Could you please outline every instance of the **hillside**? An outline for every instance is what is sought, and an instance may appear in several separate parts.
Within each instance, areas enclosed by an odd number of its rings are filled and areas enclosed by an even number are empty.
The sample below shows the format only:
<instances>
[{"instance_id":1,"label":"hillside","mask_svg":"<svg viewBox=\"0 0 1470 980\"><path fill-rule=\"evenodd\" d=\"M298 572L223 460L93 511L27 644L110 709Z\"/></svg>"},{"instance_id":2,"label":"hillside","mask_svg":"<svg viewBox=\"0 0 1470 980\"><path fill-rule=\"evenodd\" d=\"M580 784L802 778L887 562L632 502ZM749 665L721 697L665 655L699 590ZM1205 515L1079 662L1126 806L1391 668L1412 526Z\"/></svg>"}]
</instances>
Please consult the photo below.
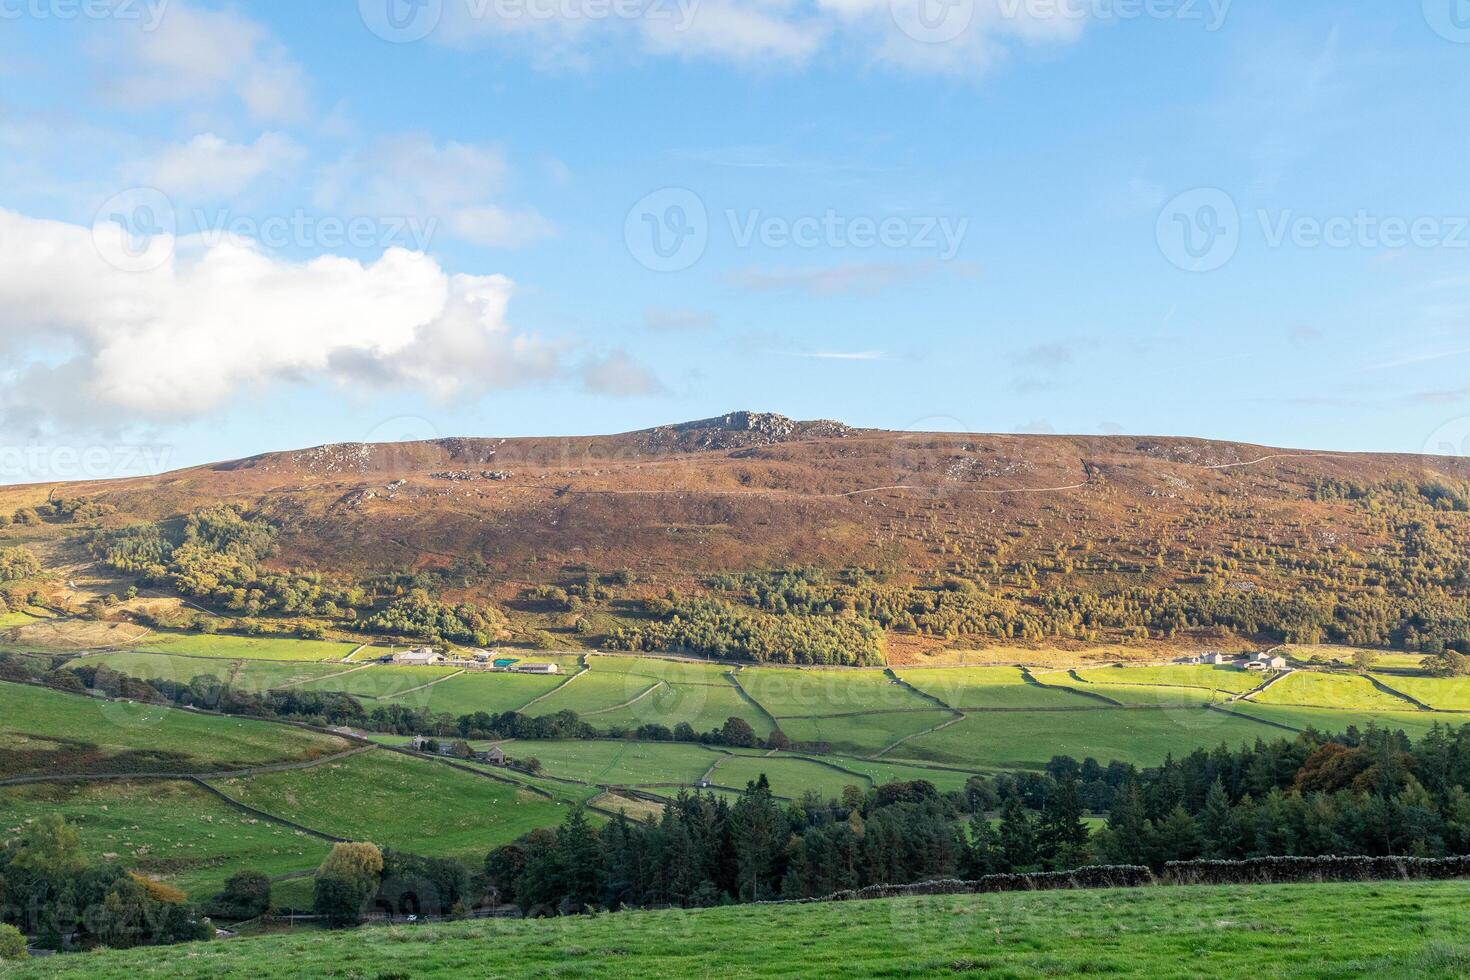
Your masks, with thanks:
<instances>
[{"instance_id":1,"label":"hillside","mask_svg":"<svg viewBox=\"0 0 1470 980\"><path fill-rule=\"evenodd\" d=\"M1086 974L1159 977L1308 977L1365 975L1426 978L1463 976L1470 964L1460 927L1470 888L1465 882L1346 885L1156 888L894 899L851 903L640 912L546 920L493 920L438 926L368 928L336 933L295 933L160 950L109 952L18 966L7 976L62 978L363 976L367 977L538 976L945 976L982 971L1010 977L1071 976Z\"/></svg>"},{"instance_id":2,"label":"hillside","mask_svg":"<svg viewBox=\"0 0 1470 980\"><path fill-rule=\"evenodd\" d=\"M745 413L612 436L518 439L458 438L411 443L333 445L187 469L151 478L0 489L0 514L41 506L39 522L0 527L0 547L23 543L72 578L98 574L90 528L113 529L138 521L168 521L225 502L276 529L273 545L251 574L310 569L351 582L378 583L419 571L445 599L494 602L521 625L566 633L583 616L581 641L597 645L638 612L637 602L676 589L748 602L773 570L818 569L825 575L816 604L839 613L855 598L836 589L858 584L858 613L888 603L899 612L869 615L904 649L960 638L1093 641L1215 635L1420 647L1425 629L1442 643L1466 638L1470 487L1462 460L1404 455L1325 453L1179 438L923 434L853 429L839 423ZM960 578L992 600L954 615L907 614L914 597L874 597L873 588L929 588ZM623 587L571 605L532 594L536 586L573 587L590 573L618 576ZM73 514L46 515L45 501L70 499ZM1318 595L1327 609L1299 608ZM766 611L793 611L789 597Z\"/></svg>"}]
</instances>

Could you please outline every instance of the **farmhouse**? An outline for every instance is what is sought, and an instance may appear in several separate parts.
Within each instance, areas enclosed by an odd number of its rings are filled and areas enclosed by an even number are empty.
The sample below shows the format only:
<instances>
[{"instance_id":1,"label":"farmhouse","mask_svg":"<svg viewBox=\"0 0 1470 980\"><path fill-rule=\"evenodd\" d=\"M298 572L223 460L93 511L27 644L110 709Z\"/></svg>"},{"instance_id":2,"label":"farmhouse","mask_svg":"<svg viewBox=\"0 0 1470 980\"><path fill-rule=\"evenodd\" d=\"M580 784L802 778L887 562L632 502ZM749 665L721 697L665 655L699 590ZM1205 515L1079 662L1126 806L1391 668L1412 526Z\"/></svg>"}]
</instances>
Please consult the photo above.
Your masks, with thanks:
<instances>
[{"instance_id":1,"label":"farmhouse","mask_svg":"<svg viewBox=\"0 0 1470 980\"><path fill-rule=\"evenodd\" d=\"M1224 653L1217 651L1208 651L1198 657L1197 662L1201 664L1214 665L1219 665L1226 664L1231 662L1231 657Z\"/></svg>"},{"instance_id":2,"label":"farmhouse","mask_svg":"<svg viewBox=\"0 0 1470 980\"><path fill-rule=\"evenodd\" d=\"M506 763L506 757L502 749L498 746L492 746L489 750L478 753L476 757L480 762L503 767Z\"/></svg>"},{"instance_id":3,"label":"farmhouse","mask_svg":"<svg viewBox=\"0 0 1470 980\"><path fill-rule=\"evenodd\" d=\"M429 665L439 662L442 658L429 647L418 647L400 653L392 654L391 663L405 665Z\"/></svg>"}]
</instances>

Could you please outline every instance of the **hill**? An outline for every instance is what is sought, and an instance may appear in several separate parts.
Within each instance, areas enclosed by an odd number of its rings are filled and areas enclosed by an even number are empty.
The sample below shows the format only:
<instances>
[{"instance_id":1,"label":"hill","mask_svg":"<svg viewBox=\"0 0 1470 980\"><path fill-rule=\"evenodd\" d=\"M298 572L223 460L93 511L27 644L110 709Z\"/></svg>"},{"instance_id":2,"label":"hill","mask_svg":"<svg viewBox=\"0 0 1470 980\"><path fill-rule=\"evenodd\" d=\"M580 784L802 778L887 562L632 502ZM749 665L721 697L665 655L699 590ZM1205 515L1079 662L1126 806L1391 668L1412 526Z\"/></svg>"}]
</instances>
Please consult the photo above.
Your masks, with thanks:
<instances>
[{"instance_id":1,"label":"hill","mask_svg":"<svg viewBox=\"0 0 1470 980\"><path fill-rule=\"evenodd\" d=\"M300 570L368 588L368 607L392 583L426 584L446 601L490 602L509 616L512 632L549 631L566 641L600 646L671 588L769 612L844 616L877 624L900 659L944 642L1214 640L1222 636L1434 648L1470 641L1465 589L1470 580L1470 477L1461 460L1407 455L1321 453L1182 438L987 435L887 432L741 411L724 417L611 436L513 439L456 438L410 443L333 445L202 466L149 478L0 489L0 512L25 518L0 530L0 547L22 544L74 581L98 573L97 590L123 584L99 563L97 536L140 521L156 522L176 539L184 515L227 503L271 528L271 543L246 562L252 578ZM239 614L228 592L257 584L217 575L187 594L209 608ZM623 645L688 645L685 637L638 634ZM833 641L849 648L872 640L851 634ZM946 587L978 597L933 596Z\"/></svg>"},{"instance_id":2,"label":"hill","mask_svg":"<svg viewBox=\"0 0 1470 980\"><path fill-rule=\"evenodd\" d=\"M9 977L289 977L325 975L440 977L472 975L685 977L690 976L941 976L983 972L1010 977L1069 976L1088 974L1159 977L1320 976L1459 977L1470 968L1470 953L1459 930L1470 883L1450 882L1122 889L1103 892L1043 892L644 912L544 920L487 920L438 926L366 928L345 932L295 933L174 948L107 952L16 967Z\"/></svg>"}]
</instances>

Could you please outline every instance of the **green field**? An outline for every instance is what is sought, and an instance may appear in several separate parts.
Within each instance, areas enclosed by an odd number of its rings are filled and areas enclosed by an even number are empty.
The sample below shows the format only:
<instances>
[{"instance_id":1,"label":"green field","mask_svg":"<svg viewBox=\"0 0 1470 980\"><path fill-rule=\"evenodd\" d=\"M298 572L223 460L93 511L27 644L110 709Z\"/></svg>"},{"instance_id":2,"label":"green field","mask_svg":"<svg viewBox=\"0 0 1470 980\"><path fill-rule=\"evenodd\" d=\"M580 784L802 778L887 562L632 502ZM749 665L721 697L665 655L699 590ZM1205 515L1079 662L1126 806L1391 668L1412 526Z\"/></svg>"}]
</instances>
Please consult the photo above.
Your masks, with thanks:
<instances>
[{"instance_id":1,"label":"green field","mask_svg":"<svg viewBox=\"0 0 1470 980\"><path fill-rule=\"evenodd\" d=\"M1028 681L1024 672L1018 667L981 667L904 669L895 671L901 679L924 693L954 708L995 709L1087 706L1073 693L1042 686Z\"/></svg>"},{"instance_id":2,"label":"green field","mask_svg":"<svg viewBox=\"0 0 1470 980\"><path fill-rule=\"evenodd\" d=\"M477 712L497 713L518 710L528 702L555 689L567 680L566 676L520 674L504 672L467 672L408 693L384 699L416 708L425 708L433 713L446 713L455 716ZM364 674L380 670L413 670L444 671L446 668L401 668L385 666L370 668Z\"/></svg>"},{"instance_id":3,"label":"green field","mask_svg":"<svg viewBox=\"0 0 1470 980\"><path fill-rule=\"evenodd\" d=\"M1100 697L1117 704L1132 707L1161 707L1175 705L1195 706L1224 701L1230 696L1227 692L1180 686L1103 684L1075 680L1059 674L1046 676L1044 680L1048 684L1067 688L1095 698Z\"/></svg>"},{"instance_id":4,"label":"green field","mask_svg":"<svg viewBox=\"0 0 1470 980\"><path fill-rule=\"evenodd\" d=\"M390 665L374 664L354 669L348 666L345 672L300 685L301 690L333 691L370 699L383 699L392 698L456 674L459 669L451 667ZM425 701L420 700L413 702L417 707Z\"/></svg>"},{"instance_id":5,"label":"green field","mask_svg":"<svg viewBox=\"0 0 1470 980\"><path fill-rule=\"evenodd\" d=\"M722 754L700 746L686 743L624 741L620 740L570 740L566 741L518 741L503 743L504 750L514 758L536 757L547 774L592 783L623 785L679 784L694 785L702 774L722 758Z\"/></svg>"},{"instance_id":6,"label":"green field","mask_svg":"<svg viewBox=\"0 0 1470 980\"><path fill-rule=\"evenodd\" d=\"M1223 742L1233 745L1275 736L1269 728L1245 719L1202 708L1108 708L1100 704L1098 710L1035 712L977 713L956 724L907 741L892 752L892 760L913 759L963 766L1040 768L1054 755L1069 755L1079 759L1090 756L1102 762L1118 761L1157 766L1170 751L1177 756L1199 747L1212 747Z\"/></svg>"},{"instance_id":7,"label":"green field","mask_svg":"<svg viewBox=\"0 0 1470 980\"><path fill-rule=\"evenodd\" d=\"M80 833L84 847L96 855L114 855L127 866L181 888L196 900L205 900L220 890L227 877L247 867L274 876L316 868L331 845L285 826L242 813L192 783L163 781L72 784L41 784L0 787L0 836L11 836L23 825L46 813L59 813Z\"/></svg>"},{"instance_id":8,"label":"green field","mask_svg":"<svg viewBox=\"0 0 1470 980\"><path fill-rule=\"evenodd\" d=\"M781 720L781 729L792 743L807 745L825 742L833 752L867 755L881 751L904 737L925 731L960 716L944 709L848 715L834 717L786 718Z\"/></svg>"},{"instance_id":9,"label":"green field","mask_svg":"<svg viewBox=\"0 0 1470 980\"><path fill-rule=\"evenodd\" d=\"M873 669L808 669L755 667L740 671L735 677L742 689L773 716L779 719L854 712L935 708L934 702L890 677L885 671Z\"/></svg>"},{"instance_id":10,"label":"green field","mask_svg":"<svg viewBox=\"0 0 1470 980\"><path fill-rule=\"evenodd\" d=\"M266 763L314 758L345 749L344 741L283 725L240 718L203 715L161 706L106 701L30 686L0 682L0 740L7 750L0 753L0 777L60 773L198 772L238 769Z\"/></svg>"},{"instance_id":11,"label":"green field","mask_svg":"<svg viewBox=\"0 0 1470 980\"><path fill-rule=\"evenodd\" d=\"M767 778L774 794L791 799L799 799L808 791L815 791L824 799L840 798L846 786L855 786L864 792L871 786L870 781L816 761L783 756L730 755L721 760L710 777L711 783L737 790L743 790L748 783L756 781L763 773Z\"/></svg>"},{"instance_id":12,"label":"green field","mask_svg":"<svg viewBox=\"0 0 1470 980\"><path fill-rule=\"evenodd\" d=\"M488 920L419 927L371 927L348 932L301 932L164 949L155 948L58 957L14 968L15 979L70 977L107 980L159 977L187 978L336 976L429 978L471 976L688 978L805 976L878 977L944 977L967 973L1016 978L1106 975L1184 980L1197 977L1296 977L1458 978L1470 971L1470 883L1458 882L1163 888L947 896L807 905L740 906L696 911L670 910L539 920Z\"/></svg>"},{"instance_id":13,"label":"green field","mask_svg":"<svg viewBox=\"0 0 1470 980\"><path fill-rule=\"evenodd\" d=\"M349 655L360 644L280 637L249 637L221 634L168 634L151 636L131 649L192 656L232 659L320 661L342 659Z\"/></svg>"},{"instance_id":14,"label":"green field","mask_svg":"<svg viewBox=\"0 0 1470 980\"><path fill-rule=\"evenodd\" d=\"M431 856L455 856L477 863L490 848L509 841L530 829L559 823L565 813L565 805L497 781L458 770L442 763L378 749L349 759L306 769L212 782L231 798L323 832Z\"/></svg>"},{"instance_id":15,"label":"green field","mask_svg":"<svg viewBox=\"0 0 1470 980\"><path fill-rule=\"evenodd\" d=\"M1424 676L1411 676L1385 673L1377 678L1385 685L1422 702L1432 708L1447 711L1470 711L1470 678L1436 678ZM1469 718L1462 721L1470 722Z\"/></svg>"},{"instance_id":16,"label":"green field","mask_svg":"<svg viewBox=\"0 0 1470 980\"><path fill-rule=\"evenodd\" d=\"M352 668L338 663L239 659L233 660L129 650L86 657L78 663L89 666L104 665L131 676L147 680L160 679L186 683L199 676L212 676L245 691L258 694L283 685L294 685L343 672Z\"/></svg>"},{"instance_id":17,"label":"green field","mask_svg":"<svg viewBox=\"0 0 1470 980\"><path fill-rule=\"evenodd\" d=\"M1096 684L1113 685L1158 685L1168 687L1192 687L1230 693L1243 693L1259 686L1263 679L1260 675L1231 666L1194 664L1134 667L1127 666L1081 669L1076 672L1084 681Z\"/></svg>"},{"instance_id":18,"label":"green field","mask_svg":"<svg viewBox=\"0 0 1470 980\"><path fill-rule=\"evenodd\" d=\"M589 723L598 724L597 713L615 709L659 686L661 682L640 674L605 670L594 667L577 675L531 707L530 713L537 715L551 714L561 710L571 710L588 717Z\"/></svg>"},{"instance_id":19,"label":"green field","mask_svg":"<svg viewBox=\"0 0 1470 980\"><path fill-rule=\"evenodd\" d=\"M1316 672L1294 671L1249 699L1260 704L1290 705L1313 707L1326 707L1342 710L1364 709L1382 711L1396 711L1411 710L1414 706L1403 699L1377 689L1369 679L1360 675L1330 674Z\"/></svg>"},{"instance_id":20,"label":"green field","mask_svg":"<svg viewBox=\"0 0 1470 980\"><path fill-rule=\"evenodd\" d=\"M1233 713L1289 726L1298 730L1313 728L1320 732L1340 732L1351 726L1361 729L1372 723L1395 730L1401 730L1416 739L1436 724L1460 725L1464 723L1463 716L1410 709L1393 711L1366 710L1346 711L1326 708L1289 705L1257 704L1251 701L1238 701L1228 706Z\"/></svg>"},{"instance_id":21,"label":"green field","mask_svg":"<svg viewBox=\"0 0 1470 980\"><path fill-rule=\"evenodd\" d=\"M33 624L49 616L35 614L22 610L14 610L8 612L0 613L0 630L13 628Z\"/></svg>"},{"instance_id":22,"label":"green field","mask_svg":"<svg viewBox=\"0 0 1470 980\"><path fill-rule=\"evenodd\" d=\"M588 721L601 730L623 727L631 730L646 724L661 724L671 729L682 722L687 722L699 733L722 727L730 716L742 718L762 737L768 735L773 727L770 719L726 679L713 682L664 682L654 692L632 704L595 715Z\"/></svg>"}]
</instances>

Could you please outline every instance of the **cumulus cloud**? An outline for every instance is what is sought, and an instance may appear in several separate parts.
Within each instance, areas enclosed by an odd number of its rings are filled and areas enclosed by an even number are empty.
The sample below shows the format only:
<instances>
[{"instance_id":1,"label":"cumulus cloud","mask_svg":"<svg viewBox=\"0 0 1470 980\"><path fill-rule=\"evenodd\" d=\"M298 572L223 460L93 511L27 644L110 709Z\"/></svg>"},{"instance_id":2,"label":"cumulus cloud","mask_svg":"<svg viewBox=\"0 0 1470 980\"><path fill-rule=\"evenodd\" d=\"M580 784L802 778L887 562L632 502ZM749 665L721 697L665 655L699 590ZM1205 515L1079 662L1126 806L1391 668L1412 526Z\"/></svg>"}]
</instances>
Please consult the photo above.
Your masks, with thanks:
<instances>
[{"instance_id":1,"label":"cumulus cloud","mask_svg":"<svg viewBox=\"0 0 1470 980\"><path fill-rule=\"evenodd\" d=\"M323 170L314 201L319 207L339 213L413 218L442 227L461 240L490 247L517 247L553 237L557 231L552 223L532 208L509 209L493 200L504 192L511 171L503 149L495 145L466 144L453 141L439 144L426 139L408 136L379 140L361 151L346 154Z\"/></svg>"},{"instance_id":2,"label":"cumulus cloud","mask_svg":"<svg viewBox=\"0 0 1470 980\"><path fill-rule=\"evenodd\" d=\"M621 6L621 16L592 16L592 6L571 0L558 3L530 0L512 5L475 1L445 5L436 38L459 47L480 42L519 43L536 64L556 70L593 65L613 36L654 55L763 65L800 66L835 51L898 70L959 75L984 72L1018 46L1070 42L1082 35L1086 22L1087 5L1031 0L651 0Z\"/></svg>"},{"instance_id":3,"label":"cumulus cloud","mask_svg":"<svg viewBox=\"0 0 1470 980\"><path fill-rule=\"evenodd\" d=\"M582 366L582 379L586 389L594 393L620 397L655 395L665 391L664 387L654 374L638 363L625 351L617 350L600 357L591 358Z\"/></svg>"},{"instance_id":4,"label":"cumulus cloud","mask_svg":"<svg viewBox=\"0 0 1470 980\"><path fill-rule=\"evenodd\" d=\"M134 22L126 24L127 30L99 48L108 78L104 94L120 103L148 106L232 95L254 119L265 121L292 121L305 117L307 106L305 74L276 39L261 25L230 10L199 9L180 0L172 0L154 23Z\"/></svg>"},{"instance_id":5,"label":"cumulus cloud","mask_svg":"<svg viewBox=\"0 0 1470 980\"><path fill-rule=\"evenodd\" d=\"M225 196L237 194L263 176L277 175L298 165L306 155L304 149L288 136L273 132L263 134L250 144L232 143L212 133L201 134L185 143L172 145L151 160L132 168L134 179L173 194L203 196Z\"/></svg>"},{"instance_id":6,"label":"cumulus cloud","mask_svg":"<svg viewBox=\"0 0 1470 980\"><path fill-rule=\"evenodd\" d=\"M91 403L98 418L177 419L196 417L222 405L244 391L283 381L395 384L446 397L557 377L563 372L564 347L512 329L505 318L514 284L505 277L450 274L424 254L393 248L370 264L328 255L301 262L279 260L243 242L205 244L200 238L154 239L161 261L143 271L125 271L106 260L97 244L118 231L36 219L0 209L0 342L14 354L9 389L0 404L11 417L61 416L78 404ZM587 382L601 386L629 385L636 374L632 362L609 359ZM26 366L26 350L64 351Z\"/></svg>"}]
</instances>

